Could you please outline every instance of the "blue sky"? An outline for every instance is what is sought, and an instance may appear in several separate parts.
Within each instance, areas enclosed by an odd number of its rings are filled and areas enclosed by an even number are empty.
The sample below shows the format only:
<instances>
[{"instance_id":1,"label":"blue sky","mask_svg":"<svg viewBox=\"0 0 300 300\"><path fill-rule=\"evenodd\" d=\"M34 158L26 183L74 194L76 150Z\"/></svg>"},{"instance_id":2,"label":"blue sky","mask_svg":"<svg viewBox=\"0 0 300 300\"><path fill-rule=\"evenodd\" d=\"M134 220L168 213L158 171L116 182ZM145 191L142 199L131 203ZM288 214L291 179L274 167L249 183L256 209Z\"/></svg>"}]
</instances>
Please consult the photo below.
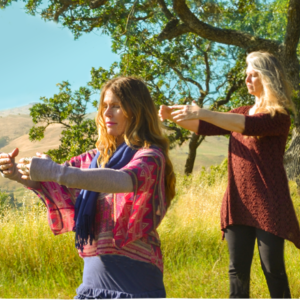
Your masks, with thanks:
<instances>
[{"instance_id":1,"label":"blue sky","mask_svg":"<svg viewBox=\"0 0 300 300\"><path fill-rule=\"evenodd\" d=\"M99 67L108 68L112 62L118 60L118 56L110 51L110 40L108 36L102 35L98 32L94 32L84 35L75 41L70 31L59 24L52 22L45 22L38 16L31 16L25 13L23 2L18 2L5 9L0 11L0 110L22 106L34 102L38 102L41 96L51 97L53 94L58 92L56 84L64 80L70 82L73 90L84 85L90 80L90 71L92 67L98 68Z\"/></svg>"}]
</instances>

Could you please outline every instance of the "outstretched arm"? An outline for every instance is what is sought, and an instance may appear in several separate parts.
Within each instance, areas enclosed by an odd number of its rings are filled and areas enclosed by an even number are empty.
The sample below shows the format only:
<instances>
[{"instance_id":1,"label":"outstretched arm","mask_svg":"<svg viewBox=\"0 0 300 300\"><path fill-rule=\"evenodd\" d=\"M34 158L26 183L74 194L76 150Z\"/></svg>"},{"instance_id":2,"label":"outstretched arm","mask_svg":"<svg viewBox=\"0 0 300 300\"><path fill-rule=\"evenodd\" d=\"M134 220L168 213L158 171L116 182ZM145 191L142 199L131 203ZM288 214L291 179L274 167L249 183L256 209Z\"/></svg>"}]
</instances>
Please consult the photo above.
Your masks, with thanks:
<instances>
[{"instance_id":1,"label":"outstretched arm","mask_svg":"<svg viewBox=\"0 0 300 300\"><path fill-rule=\"evenodd\" d=\"M30 179L34 181L53 182L72 188L83 189L96 192L113 193L127 193L133 191L133 186L131 178L128 174L120 170L104 169L82 169L60 165L45 157L33 157L31 161L27 166L27 170L22 169L22 164L18 165L23 175L23 179Z\"/></svg>"},{"instance_id":2,"label":"outstretched arm","mask_svg":"<svg viewBox=\"0 0 300 300\"><path fill-rule=\"evenodd\" d=\"M170 116L170 119L175 122L179 125L186 128L180 124L186 124L190 125L190 128L187 128L195 132L199 131L198 130L199 120L201 120L214 125L225 130L230 131L242 133L245 128L245 116L241 114L231 113L215 112L200 108L200 107L195 104L193 105L179 105L169 106L167 110L165 109L169 113L161 113L162 117ZM195 124L191 122L196 122Z\"/></svg>"}]
</instances>

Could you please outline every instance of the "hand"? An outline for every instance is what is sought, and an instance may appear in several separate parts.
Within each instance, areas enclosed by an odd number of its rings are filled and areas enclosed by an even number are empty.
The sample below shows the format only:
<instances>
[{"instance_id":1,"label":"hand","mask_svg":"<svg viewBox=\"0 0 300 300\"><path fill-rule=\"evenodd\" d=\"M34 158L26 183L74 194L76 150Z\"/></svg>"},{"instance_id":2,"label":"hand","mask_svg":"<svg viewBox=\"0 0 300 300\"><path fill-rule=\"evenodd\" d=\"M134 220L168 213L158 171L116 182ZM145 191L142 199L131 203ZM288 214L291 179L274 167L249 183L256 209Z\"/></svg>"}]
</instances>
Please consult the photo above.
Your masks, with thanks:
<instances>
[{"instance_id":1,"label":"hand","mask_svg":"<svg viewBox=\"0 0 300 300\"><path fill-rule=\"evenodd\" d=\"M22 175L21 178L26 180L30 180L30 169L32 158L21 158L17 166L19 173L23 174ZM37 152L36 155L37 157L47 159L52 159L48 155Z\"/></svg>"},{"instance_id":2,"label":"hand","mask_svg":"<svg viewBox=\"0 0 300 300\"><path fill-rule=\"evenodd\" d=\"M10 178L14 177L17 173L15 161L15 157L19 154L19 152L18 148L16 148L10 153L0 153L0 170L4 175L5 178Z\"/></svg>"},{"instance_id":3,"label":"hand","mask_svg":"<svg viewBox=\"0 0 300 300\"><path fill-rule=\"evenodd\" d=\"M180 122L186 120L200 119L200 115L201 109L193 100L193 104L191 105L174 105L169 107L174 111L172 112L171 113L172 119L176 122Z\"/></svg>"},{"instance_id":4,"label":"hand","mask_svg":"<svg viewBox=\"0 0 300 300\"><path fill-rule=\"evenodd\" d=\"M172 108L169 107L171 106L162 105L161 104L160 109L158 114L161 121L165 121L163 120L168 119L172 121L172 115L171 117Z\"/></svg>"}]
</instances>

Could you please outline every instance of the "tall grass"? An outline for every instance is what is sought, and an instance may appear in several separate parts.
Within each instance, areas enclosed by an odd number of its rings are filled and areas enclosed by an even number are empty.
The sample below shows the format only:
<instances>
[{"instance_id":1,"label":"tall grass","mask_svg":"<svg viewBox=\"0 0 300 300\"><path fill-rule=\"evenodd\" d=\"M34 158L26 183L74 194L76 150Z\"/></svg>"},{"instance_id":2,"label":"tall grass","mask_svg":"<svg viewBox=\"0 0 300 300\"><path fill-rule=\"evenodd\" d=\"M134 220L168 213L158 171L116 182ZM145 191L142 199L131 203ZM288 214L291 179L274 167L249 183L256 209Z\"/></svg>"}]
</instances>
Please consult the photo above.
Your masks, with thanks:
<instances>
[{"instance_id":1,"label":"tall grass","mask_svg":"<svg viewBox=\"0 0 300 300\"><path fill-rule=\"evenodd\" d=\"M164 280L168 297L191 298L229 298L229 286L228 271L229 257L226 241L222 241L220 227L220 207L227 183L226 163L222 165L217 167L211 167L211 172L203 172L188 178L184 176L177 176L177 196L167 215L159 229L163 247L165 267ZM300 298L300 251L290 242L285 243L285 260L292 296L296 298ZM270 297L262 270L256 245L251 271L250 294L251 298L266 298ZM294 182L290 182L290 189L297 215L300 221L300 198L297 191L297 187Z\"/></svg>"},{"instance_id":2,"label":"tall grass","mask_svg":"<svg viewBox=\"0 0 300 300\"><path fill-rule=\"evenodd\" d=\"M220 206L226 186L226 164L217 167L213 167L210 172L202 172L189 177L177 175L177 194L163 222L159 228L161 238L165 264L164 279L168 297L177 298L227 298L229 289L228 273L228 252L226 242L221 240L220 221ZM36 204L37 197L27 191L23 199L22 209L17 210L9 209L3 212L0 218L0 298L74 298L76 288L81 282L83 263L77 254L74 244L74 237L72 233L54 237L48 226L44 206ZM300 298L300 252L291 242L286 242L285 256L292 296L296 298ZM258 254L256 249L251 274L251 298L270 298L260 264ZM295 182L291 182L290 187L298 217L300 218L300 200Z\"/></svg>"},{"instance_id":3,"label":"tall grass","mask_svg":"<svg viewBox=\"0 0 300 300\"><path fill-rule=\"evenodd\" d=\"M74 237L72 233L54 237L48 226L45 208L41 205L36 204L37 196L28 191L23 198L23 205L20 210L8 209L2 213L0 220L0 298L73 298L75 293L75 289L81 282L83 264L82 260L78 257L77 252L74 246Z\"/></svg>"}]
</instances>

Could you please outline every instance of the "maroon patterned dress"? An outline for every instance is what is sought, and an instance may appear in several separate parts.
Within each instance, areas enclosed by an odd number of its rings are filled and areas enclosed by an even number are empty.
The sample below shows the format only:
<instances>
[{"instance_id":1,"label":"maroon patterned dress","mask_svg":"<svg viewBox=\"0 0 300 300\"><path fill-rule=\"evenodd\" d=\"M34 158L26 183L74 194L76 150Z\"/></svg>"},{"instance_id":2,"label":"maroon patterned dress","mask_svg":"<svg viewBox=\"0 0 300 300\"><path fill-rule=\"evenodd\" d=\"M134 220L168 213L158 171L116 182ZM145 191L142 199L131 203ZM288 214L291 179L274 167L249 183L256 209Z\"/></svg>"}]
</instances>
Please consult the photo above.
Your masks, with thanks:
<instances>
[{"instance_id":1,"label":"maroon patterned dress","mask_svg":"<svg viewBox=\"0 0 300 300\"><path fill-rule=\"evenodd\" d=\"M247 106L232 110L231 113L236 113L246 115L245 128L242 134L225 130L204 121L199 121L198 135L221 135L230 134L228 161L228 185L223 200L221 210L221 229L223 230L230 225L245 225L255 227L271 233L282 238L292 241L298 249L300 246L300 234L299 225L290 195L286 173L283 164L283 158L290 125L290 119L289 115L278 113L273 117L268 114L261 113L253 115L247 115L251 106Z\"/></svg>"}]
</instances>

